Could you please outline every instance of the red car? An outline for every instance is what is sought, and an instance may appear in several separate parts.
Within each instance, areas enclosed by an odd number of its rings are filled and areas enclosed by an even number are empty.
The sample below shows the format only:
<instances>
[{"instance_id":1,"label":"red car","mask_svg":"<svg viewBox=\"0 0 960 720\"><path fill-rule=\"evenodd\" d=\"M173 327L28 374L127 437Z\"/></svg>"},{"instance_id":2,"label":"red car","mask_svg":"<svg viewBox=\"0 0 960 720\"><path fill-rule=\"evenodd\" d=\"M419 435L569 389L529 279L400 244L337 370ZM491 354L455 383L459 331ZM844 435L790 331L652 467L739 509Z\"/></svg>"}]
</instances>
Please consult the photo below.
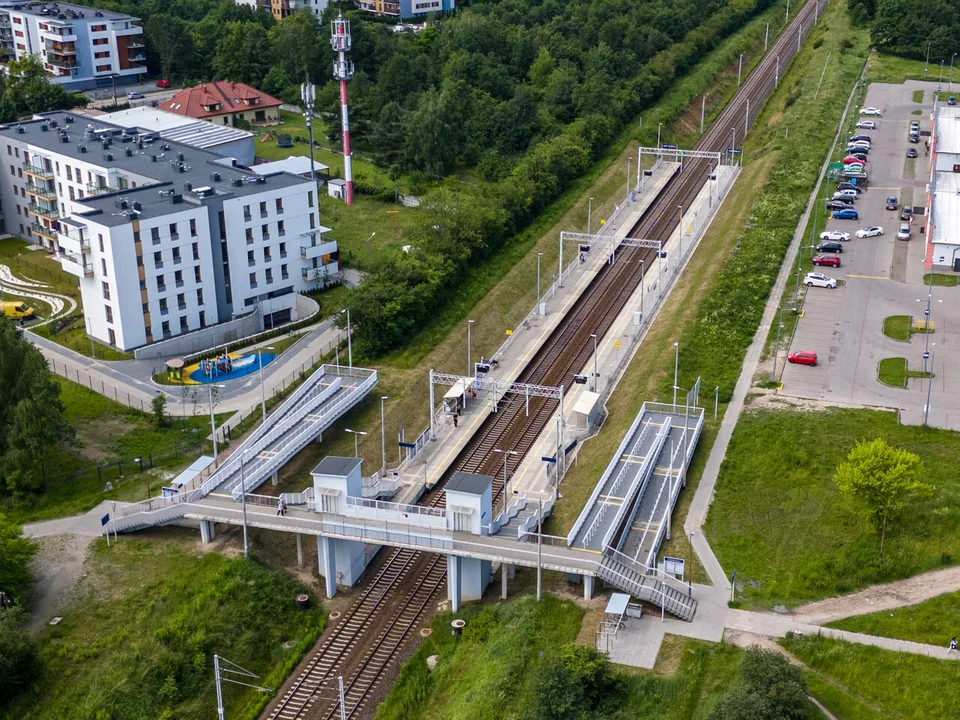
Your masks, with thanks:
<instances>
[{"instance_id":1,"label":"red car","mask_svg":"<svg viewBox=\"0 0 960 720\"><path fill-rule=\"evenodd\" d=\"M170 88L171 84L170 79L162 79L156 82L156 86L159 88Z\"/></svg>"},{"instance_id":2,"label":"red car","mask_svg":"<svg viewBox=\"0 0 960 720\"><path fill-rule=\"evenodd\" d=\"M830 266L836 268L840 267L841 263L840 257L836 255L817 255L812 258L813 265L818 266Z\"/></svg>"},{"instance_id":3,"label":"red car","mask_svg":"<svg viewBox=\"0 0 960 720\"><path fill-rule=\"evenodd\" d=\"M792 364L799 364L813 366L817 365L817 355L815 352L802 350L789 354L787 360Z\"/></svg>"},{"instance_id":4,"label":"red car","mask_svg":"<svg viewBox=\"0 0 960 720\"><path fill-rule=\"evenodd\" d=\"M858 157L852 155L845 157L842 161L843 165L852 164L863 164L865 161Z\"/></svg>"}]
</instances>

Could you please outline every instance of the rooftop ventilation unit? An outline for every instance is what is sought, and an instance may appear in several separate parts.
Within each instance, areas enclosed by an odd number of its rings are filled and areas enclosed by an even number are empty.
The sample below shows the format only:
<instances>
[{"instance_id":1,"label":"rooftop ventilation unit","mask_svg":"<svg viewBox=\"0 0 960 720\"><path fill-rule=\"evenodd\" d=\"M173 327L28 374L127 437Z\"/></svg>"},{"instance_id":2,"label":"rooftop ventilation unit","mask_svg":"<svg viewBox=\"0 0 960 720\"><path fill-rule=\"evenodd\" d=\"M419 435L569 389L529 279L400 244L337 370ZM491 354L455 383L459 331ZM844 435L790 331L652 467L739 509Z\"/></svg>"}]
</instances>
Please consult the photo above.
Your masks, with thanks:
<instances>
[{"instance_id":1,"label":"rooftop ventilation unit","mask_svg":"<svg viewBox=\"0 0 960 720\"><path fill-rule=\"evenodd\" d=\"M158 161L158 157L156 154L152 154L154 155L151 155L151 160L152 162L156 162Z\"/></svg>"},{"instance_id":2,"label":"rooftop ventilation unit","mask_svg":"<svg viewBox=\"0 0 960 720\"><path fill-rule=\"evenodd\" d=\"M70 140L69 136L65 134L61 134L60 137L60 142L63 143L68 143L71 141Z\"/></svg>"},{"instance_id":3,"label":"rooftop ventilation unit","mask_svg":"<svg viewBox=\"0 0 960 720\"><path fill-rule=\"evenodd\" d=\"M215 172L211 174L211 180L214 182L220 182L221 180L221 175L219 172Z\"/></svg>"},{"instance_id":4,"label":"rooftop ventilation unit","mask_svg":"<svg viewBox=\"0 0 960 720\"><path fill-rule=\"evenodd\" d=\"M16 131L19 134L24 134L26 129L21 126L17 126Z\"/></svg>"},{"instance_id":5,"label":"rooftop ventilation unit","mask_svg":"<svg viewBox=\"0 0 960 720\"><path fill-rule=\"evenodd\" d=\"M48 123L42 123L40 127L41 127L41 131L45 132L49 130L49 126Z\"/></svg>"},{"instance_id":6,"label":"rooftop ventilation unit","mask_svg":"<svg viewBox=\"0 0 960 720\"><path fill-rule=\"evenodd\" d=\"M120 198L117 202L119 208L123 210L124 210L128 209L129 205L128 201L124 198Z\"/></svg>"},{"instance_id":7,"label":"rooftop ventilation unit","mask_svg":"<svg viewBox=\"0 0 960 720\"><path fill-rule=\"evenodd\" d=\"M132 157L134 151L130 148L126 148L125 151L125 156L128 157Z\"/></svg>"},{"instance_id":8,"label":"rooftop ventilation unit","mask_svg":"<svg viewBox=\"0 0 960 720\"><path fill-rule=\"evenodd\" d=\"M138 201L134 201L133 204L133 209L139 213L142 209L141 203Z\"/></svg>"},{"instance_id":9,"label":"rooftop ventilation unit","mask_svg":"<svg viewBox=\"0 0 960 720\"><path fill-rule=\"evenodd\" d=\"M174 204L180 204L183 202L183 198L182 194L176 193L171 196L171 202Z\"/></svg>"},{"instance_id":10,"label":"rooftop ventilation unit","mask_svg":"<svg viewBox=\"0 0 960 720\"><path fill-rule=\"evenodd\" d=\"M70 115L66 115L64 118L64 122L68 124L72 124L74 122L74 118Z\"/></svg>"},{"instance_id":11,"label":"rooftop ventilation unit","mask_svg":"<svg viewBox=\"0 0 960 720\"><path fill-rule=\"evenodd\" d=\"M87 147L84 145L79 145L78 147L78 151L81 153L86 153L87 151Z\"/></svg>"},{"instance_id":12,"label":"rooftop ventilation unit","mask_svg":"<svg viewBox=\"0 0 960 720\"><path fill-rule=\"evenodd\" d=\"M104 153L103 157L106 162L113 162L114 160L114 154L110 152L106 153Z\"/></svg>"},{"instance_id":13,"label":"rooftop ventilation unit","mask_svg":"<svg viewBox=\"0 0 960 720\"><path fill-rule=\"evenodd\" d=\"M184 185L184 190L188 192L192 190L192 183L187 181Z\"/></svg>"},{"instance_id":14,"label":"rooftop ventilation unit","mask_svg":"<svg viewBox=\"0 0 960 720\"><path fill-rule=\"evenodd\" d=\"M234 178L231 184L235 187L242 187L244 181L240 178Z\"/></svg>"}]
</instances>

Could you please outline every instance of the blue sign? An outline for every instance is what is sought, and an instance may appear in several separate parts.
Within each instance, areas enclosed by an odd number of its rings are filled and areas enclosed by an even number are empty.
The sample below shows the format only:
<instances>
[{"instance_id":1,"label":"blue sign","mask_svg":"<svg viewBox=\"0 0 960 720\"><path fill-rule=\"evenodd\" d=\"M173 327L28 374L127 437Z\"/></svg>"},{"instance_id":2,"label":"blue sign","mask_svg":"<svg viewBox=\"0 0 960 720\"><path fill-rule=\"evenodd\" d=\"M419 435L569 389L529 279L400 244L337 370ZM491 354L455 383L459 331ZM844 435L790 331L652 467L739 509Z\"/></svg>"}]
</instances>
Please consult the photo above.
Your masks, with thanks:
<instances>
[{"instance_id":1,"label":"blue sign","mask_svg":"<svg viewBox=\"0 0 960 720\"><path fill-rule=\"evenodd\" d=\"M541 460L550 463L556 463L557 461L558 460L554 457L550 457L542 456Z\"/></svg>"},{"instance_id":2,"label":"blue sign","mask_svg":"<svg viewBox=\"0 0 960 720\"><path fill-rule=\"evenodd\" d=\"M399 442L398 444L400 447L414 449L416 448L416 443Z\"/></svg>"},{"instance_id":3,"label":"blue sign","mask_svg":"<svg viewBox=\"0 0 960 720\"><path fill-rule=\"evenodd\" d=\"M105 526L109 523L110 517L109 513L108 513L101 518L101 526Z\"/></svg>"},{"instance_id":4,"label":"blue sign","mask_svg":"<svg viewBox=\"0 0 960 720\"><path fill-rule=\"evenodd\" d=\"M674 144L663 143L661 147L665 150L677 150L678 146Z\"/></svg>"}]
</instances>

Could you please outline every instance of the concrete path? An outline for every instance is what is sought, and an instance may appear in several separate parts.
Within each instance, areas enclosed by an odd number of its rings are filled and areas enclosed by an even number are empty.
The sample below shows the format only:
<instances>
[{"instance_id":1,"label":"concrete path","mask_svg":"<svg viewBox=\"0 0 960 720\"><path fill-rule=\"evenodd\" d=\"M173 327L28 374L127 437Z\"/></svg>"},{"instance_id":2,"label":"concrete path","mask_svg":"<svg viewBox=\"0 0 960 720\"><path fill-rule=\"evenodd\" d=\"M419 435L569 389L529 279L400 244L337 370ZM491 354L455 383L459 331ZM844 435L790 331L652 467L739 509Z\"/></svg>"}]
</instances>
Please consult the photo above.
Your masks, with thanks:
<instances>
[{"instance_id":1,"label":"concrete path","mask_svg":"<svg viewBox=\"0 0 960 720\"><path fill-rule=\"evenodd\" d=\"M100 518L112 512L111 501L105 500L86 513L59 519L23 524L23 532L25 536L34 539L58 535L73 535L89 537L96 537L103 534L103 529ZM115 505L119 508L130 503L117 501Z\"/></svg>"}]
</instances>

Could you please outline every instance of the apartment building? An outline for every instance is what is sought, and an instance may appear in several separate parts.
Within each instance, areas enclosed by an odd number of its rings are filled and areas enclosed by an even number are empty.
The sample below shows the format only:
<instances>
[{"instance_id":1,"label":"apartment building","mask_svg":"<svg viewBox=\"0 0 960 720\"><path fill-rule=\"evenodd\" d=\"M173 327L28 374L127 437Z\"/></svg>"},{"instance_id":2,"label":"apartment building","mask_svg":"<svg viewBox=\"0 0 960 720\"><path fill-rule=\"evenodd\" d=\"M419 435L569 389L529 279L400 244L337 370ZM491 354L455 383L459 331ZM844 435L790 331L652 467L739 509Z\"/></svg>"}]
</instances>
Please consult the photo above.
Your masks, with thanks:
<instances>
[{"instance_id":1,"label":"apartment building","mask_svg":"<svg viewBox=\"0 0 960 720\"><path fill-rule=\"evenodd\" d=\"M419 17L434 12L449 12L456 9L456 0L355 0L356 7L362 11L378 15L406 19Z\"/></svg>"},{"instance_id":2,"label":"apartment building","mask_svg":"<svg viewBox=\"0 0 960 720\"><path fill-rule=\"evenodd\" d=\"M284 172L261 177L213 153L74 113L54 111L32 121L0 127L0 158L6 161L0 173L0 190L8 231L41 244L58 257L63 270L78 278L88 335L125 351L225 322L258 310L265 325L273 326L296 319L296 294L333 280L339 270L336 242L323 236L330 229L320 226L316 187L308 179Z\"/></svg>"},{"instance_id":3,"label":"apartment building","mask_svg":"<svg viewBox=\"0 0 960 720\"><path fill-rule=\"evenodd\" d=\"M309 9L319 19L323 12L327 8L329 0L234 0L238 4L246 5L256 9L262 9L271 13L276 20L280 20L302 9Z\"/></svg>"},{"instance_id":4,"label":"apartment building","mask_svg":"<svg viewBox=\"0 0 960 720\"><path fill-rule=\"evenodd\" d=\"M20 2L14 0L0 0L0 45L7 58L20 59L29 55L39 55L52 81L61 84L68 90L77 91L137 82L146 71L142 28L134 24L139 19L125 14L65 3Z\"/></svg>"}]
</instances>

